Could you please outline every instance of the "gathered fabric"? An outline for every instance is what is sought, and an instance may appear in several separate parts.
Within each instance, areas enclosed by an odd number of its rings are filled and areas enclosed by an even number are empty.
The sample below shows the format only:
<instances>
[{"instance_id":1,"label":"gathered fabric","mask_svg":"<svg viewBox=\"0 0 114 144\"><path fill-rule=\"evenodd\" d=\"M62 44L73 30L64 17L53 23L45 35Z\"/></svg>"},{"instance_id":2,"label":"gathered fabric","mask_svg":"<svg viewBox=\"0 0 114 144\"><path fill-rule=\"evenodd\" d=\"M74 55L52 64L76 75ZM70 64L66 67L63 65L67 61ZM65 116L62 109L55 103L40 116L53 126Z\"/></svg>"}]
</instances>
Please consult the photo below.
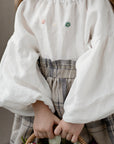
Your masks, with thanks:
<instances>
[{"instance_id":1,"label":"gathered fabric","mask_svg":"<svg viewBox=\"0 0 114 144\"><path fill-rule=\"evenodd\" d=\"M55 113L54 114L61 119L62 119L62 115L64 114L64 103L69 91L76 76L76 72L75 65L76 61L70 60L61 60L51 61L50 59L46 59L41 57L40 56L37 62L37 63L42 74L48 83L52 93L52 97L51 99L53 103L55 111ZM103 119L85 124L85 125L80 135L85 140L87 144L94 144L92 143L99 144L113 144L114 142L114 114ZM14 121L13 125L12 132L10 140L10 144L18 144L22 143L22 141L21 137L23 137L23 139L28 139L28 138L33 132L33 127L34 117L27 116L23 116L16 114L15 115ZM35 139L36 142L40 141L38 140L40 139ZM71 144L70 140L69 143L67 140L67 144ZM75 113L75 116L77 116L77 113ZM43 142L41 143L45 143L47 142Z\"/></svg>"},{"instance_id":2,"label":"gathered fabric","mask_svg":"<svg viewBox=\"0 0 114 144\"><path fill-rule=\"evenodd\" d=\"M34 103L38 100L43 101L47 105L54 114L55 110L55 106L52 101L52 92L49 85L40 70L37 61L40 56L49 59L53 61L58 60L69 60L76 61L75 65L76 75L64 103L64 113L62 117L66 122L77 123L87 123L105 118L114 113L114 69L113 65L114 61L114 54L113 50L114 46L114 14L110 2L106 0L39 0L24 0L19 6L16 13L15 20L14 32L9 40L0 64L0 106L5 108L14 113L24 116L34 116L34 112L32 108L32 103Z\"/></svg>"}]
</instances>

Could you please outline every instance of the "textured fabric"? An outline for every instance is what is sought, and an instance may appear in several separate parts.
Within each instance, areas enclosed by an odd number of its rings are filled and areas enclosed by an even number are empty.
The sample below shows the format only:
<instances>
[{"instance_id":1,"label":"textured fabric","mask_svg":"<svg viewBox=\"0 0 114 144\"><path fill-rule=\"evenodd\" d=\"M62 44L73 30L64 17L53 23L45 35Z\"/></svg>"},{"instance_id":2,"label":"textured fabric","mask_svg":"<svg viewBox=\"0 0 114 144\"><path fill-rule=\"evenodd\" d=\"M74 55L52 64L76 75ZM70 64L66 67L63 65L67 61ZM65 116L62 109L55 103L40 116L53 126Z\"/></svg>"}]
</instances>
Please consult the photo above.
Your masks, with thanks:
<instances>
[{"instance_id":1,"label":"textured fabric","mask_svg":"<svg viewBox=\"0 0 114 144\"><path fill-rule=\"evenodd\" d=\"M113 144L114 142L114 114L112 115L111 115L103 120L106 124L109 135L112 142Z\"/></svg>"},{"instance_id":2,"label":"textured fabric","mask_svg":"<svg viewBox=\"0 0 114 144\"><path fill-rule=\"evenodd\" d=\"M63 119L68 122L77 123L86 123L104 118L114 113L114 69L113 65L114 61L114 14L111 5L108 0L24 0L20 5L16 13L14 33L9 40L0 64L0 106L4 107L15 113L26 116L35 116L31 105L38 100L43 101L54 112L54 107L51 98L51 91L47 82L41 74L37 65L37 60L40 55L45 58L48 58L52 60L76 60L75 66L77 70L77 75L73 82L70 90L64 104L64 111ZM74 116L76 112L78 116Z\"/></svg>"},{"instance_id":3,"label":"textured fabric","mask_svg":"<svg viewBox=\"0 0 114 144\"><path fill-rule=\"evenodd\" d=\"M62 118L62 116L64 112L63 108L64 102L67 96L71 86L76 75L75 65L75 61L67 60L68 61L62 60L62 61L60 60L51 62L51 60L45 59L47 60L40 58L38 62L39 67L41 70L41 72L45 78L47 80L51 90L52 96L51 98L55 109L57 112L59 117ZM40 65L41 63L41 67Z\"/></svg>"},{"instance_id":4,"label":"textured fabric","mask_svg":"<svg viewBox=\"0 0 114 144\"><path fill-rule=\"evenodd\" d=\"M10 141L10 144L22 144L23 143L22 138L23 137L24 141L26 137L27 139L33 132L33 121L34 117L28 117L22 116L15 114L13 125L12 130Z\"/></svg>"},{"instance_id":5,"label":"textured fabric","mask_svg":"<svg viewBox=\"0 0 114 144\"><path fill-rule=\"evenodd\" d=\"M52 100L54 107L56 111L56 115L61 119L64 112L64 110L63 108L64 102L71 87L76 75L75 62L75 61L68 60L64 60L52 61L49 59L45 59L40 57L38 61L38 64L41 72L45 78L48 83L50 88L52 92ZM110 116L104 119L86 124L83 130L80 135L81 135L88 144L93 144L94 140L95 142L96 140L97 144L114 144L114 115L110 115ZM32 117L27 117L16 115L15 116L14 123L12 133L10 144L20 144L21 140L21 136L22 136L25 138L23 139L28 138L33 131L32 129L33 121L34 118ZM76 113L75 116L77 115Z\"/></svg>"}]
</instances>

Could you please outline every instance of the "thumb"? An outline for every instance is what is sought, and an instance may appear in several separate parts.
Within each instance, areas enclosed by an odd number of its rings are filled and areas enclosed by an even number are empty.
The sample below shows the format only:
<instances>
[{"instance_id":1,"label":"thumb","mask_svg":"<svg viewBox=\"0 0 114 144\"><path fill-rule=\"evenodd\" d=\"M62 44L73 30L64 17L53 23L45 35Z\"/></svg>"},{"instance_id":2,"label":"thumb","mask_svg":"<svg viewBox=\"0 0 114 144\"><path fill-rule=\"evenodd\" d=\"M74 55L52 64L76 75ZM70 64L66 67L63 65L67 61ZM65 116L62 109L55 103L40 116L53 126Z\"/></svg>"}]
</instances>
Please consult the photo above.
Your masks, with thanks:
<instances>
[{"instance_id":1,"label":"thumb","mask_svg":"<svg viewBox=\"0 0 114 144\"><path fill-rule=\"evenodd\" d=\"M57 136L61 134L62 129L60 125L59 125L55 128L54 133L56 136Z\"/></svg>"},{"instance_id":2,"label":"thumb","mask_svg":"<svg viewBox=\"0 0 114 144\"><path fill-rule=\"evenodd\" d=\"M59 118L55 116L54 119L54 124L58 125L60 121L60 119Z\"/></svg>"}]
</instances>

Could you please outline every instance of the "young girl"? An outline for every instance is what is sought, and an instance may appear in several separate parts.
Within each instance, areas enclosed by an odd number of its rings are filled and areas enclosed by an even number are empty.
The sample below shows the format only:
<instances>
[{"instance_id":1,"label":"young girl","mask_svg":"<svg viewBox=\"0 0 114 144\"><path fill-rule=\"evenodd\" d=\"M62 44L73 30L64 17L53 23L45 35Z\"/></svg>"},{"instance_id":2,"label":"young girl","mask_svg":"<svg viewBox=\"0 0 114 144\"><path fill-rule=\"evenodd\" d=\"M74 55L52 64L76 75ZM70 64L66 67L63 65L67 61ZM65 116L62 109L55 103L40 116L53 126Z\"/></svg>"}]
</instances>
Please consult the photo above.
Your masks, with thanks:
<instances>
[{"instance_id":1,"label":"young girl","mask_svg":"<svg viewBox=\"0 0 114 144\"><path fill-rule=\"evenodd\" d=\"M15 113L15 117L12 132L10 144L21 144L21 137L28 138L33 131L38 138L52 138L56 135L61 135L61 137L76 143L79 134L83 136L87 143L95 141L99 144L114 144L114 65L113 67L114 60L114 54L113 50L114 46L114 15L112 7L108 0L24 0L17 9L15 20L15 27L14 32L9 41L1 61L0 70L0 106L1 106ZM57 124L56 128L53 127Z\"/></svg>"}]
</instances>

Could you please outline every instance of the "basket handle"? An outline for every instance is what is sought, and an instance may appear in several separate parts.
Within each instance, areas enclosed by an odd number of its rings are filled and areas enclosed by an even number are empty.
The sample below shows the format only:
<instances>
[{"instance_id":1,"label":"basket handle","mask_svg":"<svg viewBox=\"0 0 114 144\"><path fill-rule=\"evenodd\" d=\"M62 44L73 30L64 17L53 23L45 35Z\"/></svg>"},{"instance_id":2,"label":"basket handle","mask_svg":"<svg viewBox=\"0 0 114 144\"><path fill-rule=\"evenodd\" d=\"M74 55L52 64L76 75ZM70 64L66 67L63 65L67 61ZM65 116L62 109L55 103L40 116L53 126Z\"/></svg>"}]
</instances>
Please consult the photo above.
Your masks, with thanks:
<instances>
[{"instance_id":1,"label":"basket handle","mask_svg":"<svg viewBox=\"0 0 114 144\"><path fill-rule=\"evenodd\" d=\"M26 144L27 144L31 143L36 137L34 134L34 133L27 139ZM78 141L82 144L87 144L81 136L79 136L78 139Z\"/></svg>"},{"instance_id":2,"label":"basket handle","mask_svg":"<svg viewBox=\"0 0 114 144\"><path fill-rule=\"evenodd\" d=\"M27 139L26 144L32 143L31 142L35 139L36 135L35 137L34 133Z\"/></svg>"}]
</instances>

